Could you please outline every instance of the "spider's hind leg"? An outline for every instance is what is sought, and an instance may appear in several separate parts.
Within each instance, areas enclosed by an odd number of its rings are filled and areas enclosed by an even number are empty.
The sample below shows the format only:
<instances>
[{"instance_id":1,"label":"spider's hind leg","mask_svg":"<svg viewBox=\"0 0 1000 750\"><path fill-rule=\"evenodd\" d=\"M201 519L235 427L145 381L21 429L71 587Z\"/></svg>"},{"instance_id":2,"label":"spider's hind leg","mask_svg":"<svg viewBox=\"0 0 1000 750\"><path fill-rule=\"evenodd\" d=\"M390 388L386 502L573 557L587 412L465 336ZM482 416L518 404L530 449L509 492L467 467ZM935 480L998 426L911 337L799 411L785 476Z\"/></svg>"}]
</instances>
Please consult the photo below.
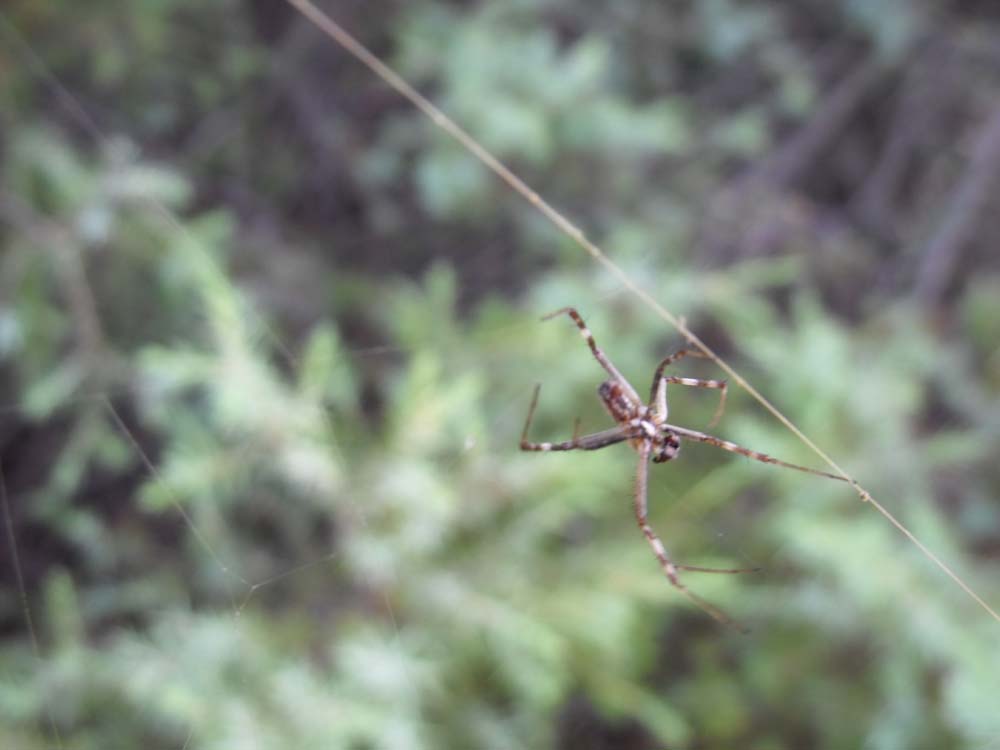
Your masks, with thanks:
<instances>
[{"instance_id":1,"label":"spider's hind leg","mask_svg":"<svg viewBox=\"0 0 1000 750\"><path fill-rule=\"evenodd\" d=\"M647 441L639 450L639 463L637 473L634 502L636 518L640 527L669 582L696 605L722 624L732 626L744 633L748 630L720 609L702 598L689 589L679 578L678 571L685 570L704 572L735 573L744 571L736 570L712 569L678 565L672 562L668 556L661 540L649 524L647 516L648 470L651 445Z\"/></svg>"}]
</instances>

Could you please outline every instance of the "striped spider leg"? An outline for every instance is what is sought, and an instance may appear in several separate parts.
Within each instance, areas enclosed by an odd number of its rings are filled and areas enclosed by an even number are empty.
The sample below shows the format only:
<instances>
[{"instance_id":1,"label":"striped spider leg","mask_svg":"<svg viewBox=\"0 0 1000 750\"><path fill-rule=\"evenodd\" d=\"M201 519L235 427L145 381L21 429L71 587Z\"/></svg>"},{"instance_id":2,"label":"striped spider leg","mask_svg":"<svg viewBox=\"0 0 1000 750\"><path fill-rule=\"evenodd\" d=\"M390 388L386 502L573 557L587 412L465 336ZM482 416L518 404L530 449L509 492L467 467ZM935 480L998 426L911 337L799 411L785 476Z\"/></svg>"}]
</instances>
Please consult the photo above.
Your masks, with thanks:
<instances>
[{"instance_id":1,"label":"striped spider leg","mask_svg":"<svg viewBox=\"0 0 1000 750\"><path fill-rule=\"evenodd\" d=\"M738 625L733 619L686 587L679 579L680 570L717 573L734 573L749 572L757 569L719 569L680 565L671 561L660 539L649 524L647 519L649 462L662 463L678 457L682 440L705 443L758 461L847 482L843 477L783 461L707 434L667 423L668 410L666 386L672 384L720 390L720 402L711 424L715 424L723 412L727 390L726 381L676 377L663 375L666 367L686 356L706 356L696 350L682 349L661 361L655 372L648 403L643 404L636 391L599 348L579 313L573 308L563 308L545 316L546 320L561 314L570 315L595 358L611 377L600 385L598 392L604 406L618 426L580 437L576 426L571 440L560 442L530 442L527 437L538 402L540 386L535 388L520 441L520 450L541 452L583 450L595 450L626 441L636 450L639 456L634 492L634 511L639 525L669 582L698 606L718 621L728 625Z\"/></svg>"},{"instance_id":2,"label":"striped spider leg","mask_svg":"<svg viewBox=\"0 0 1000 750\"><path fill-rule=\"evenodd\" d=\"M664 420L667 418L667 410L665 384L673 384L712 389L718 389L720 393L719 403L708 427L716 426L722 415L725 407L728 386L725 380L711 380L670 376L663 376L664 369L671 364L687 356L707 358L700 350L683 348L663 359L657 367L652 382L649 402L651 406L655 403ZM662 384L662 396L659 394Z\"/></svg>"}]
</instances>

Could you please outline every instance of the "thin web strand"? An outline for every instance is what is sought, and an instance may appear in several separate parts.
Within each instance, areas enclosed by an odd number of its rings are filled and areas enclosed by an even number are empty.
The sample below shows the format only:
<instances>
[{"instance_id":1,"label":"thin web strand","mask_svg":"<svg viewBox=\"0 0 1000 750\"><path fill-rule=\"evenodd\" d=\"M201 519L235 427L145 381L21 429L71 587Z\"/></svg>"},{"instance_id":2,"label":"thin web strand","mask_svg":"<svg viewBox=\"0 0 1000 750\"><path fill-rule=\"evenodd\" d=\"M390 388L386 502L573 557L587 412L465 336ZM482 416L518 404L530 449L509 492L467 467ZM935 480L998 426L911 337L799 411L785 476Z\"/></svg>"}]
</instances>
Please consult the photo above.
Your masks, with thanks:
<instances>
[{"instance_id":1,"label":"thin web strand","mask_svg":"<svg viewBox=\"0 0 1000 750\"><path fill-rule=\"evenodd\" d=\"M862 501L871 505L895 527L933 563L995 620L1000 623L1000 615L949 566L928 548L888 510L776 407L692 331L687 326L683 319L675 315L637 284L572 222L547 202L475 139L327 15L308 0L286 0L322 31L421 111L437 126L457 140L460 144L551 221L558 229L571 238L654 312L671 325L690 343L698 348L813 452L852 486Z\"/></svg>"},{"instance_id":2,"label":"thin web strand","mask_svg":"<svg viewBox=\"0 0 1000 750\"><path fill-rule=\"evenodd\" d=\"M14 573L20 599L21 608L27 629L33 655L36 661L42 662L41 651L37 632L32 616L15 536L12 515L8 498L2 464L0 464L0 504L2 504L11 558L11 562ZM46 716L51 734L55 741L56 747L60 749L64 747L60 733L54 717L50 702L46 698L44 702Z\"/></svg>"},{"instance_id":3,"label":"thin web strand","mask_svg":"<svg viewBox=\"0 0 1000 750\"><path fill-rule=\"evenodd\" d=\"M198 542L227 578L231 576L245 586L251 586L251 583L234 570L211 545L195 523L192 517L174 493L173 489L164 477L107 397L100 395L99 400L120 433L128 442L132 449L154 481L166 490L167 498L188 527ZM229 593L234 613L238 610L231 590Z\"/></svg>"},{"instance_id":4,"label":"thin web strand","mask_svg":"<svg viewBox=\"0 0 1000 750\"><path fill-rule=\"evenodd\" d=\"M0 29L20 50L32 71L52 90L71 116L97 144L106 145L109 139L82 105L54 74L12 23L0 11ZM211 546L175 497L171 494L171 500L199 542L213 559L225 575L235 577L250 590L239 606L230 592L234 615L238 617L255 591L270 582L284 578L285 574L279 574L266 581L252 585L224 562ZM166 484L159 472L115 411L106 392L96 394L85 394L82 399L93 398L104 402L118 426L132 445L137 450L143 463L155 481ZM145 198L142 202L148 206L169 226L200 249L199 244L170 208L156 198ZM266 337L271 340L287 363L298 365L299 361L267 322L249 306L246 311L260 327ZM397 639L399 635L398 620L388 596L384 594L388 617ZM371 347L366 350L359 350L360 355L379 354L400 349L398 347ZM330 439L330 447L338 459L343 458L332 429L327 429ZM368 520L359 504L353 503L354 511L362 526L367 527ZM323 412L327 427L332 426L329 412ZM327 555L314 562L318 564L329 560L331 556Z\"/></svg>"},{"instance_id":5,"label":"thin web strand","mask_svg":"<svg viewBox=\"0 0 1000 750\"><path fill-rule=\"evenodd\" d=\"M255 593L261 588L312 566L330 561L336 553L299 565L257 583L251 583L229 566L214 549L186 511L176 495L114 408L106 392L83 397L101 400L119 429L137 452L150 477L167 489L170 500L200 544L225 576L230 603L237 628L242 613ZM13 24L0 11L0 31L18 47L32 72L52 90L71 116L96 143L106 147L109 139L82 105L64 85ZM169 226L195 247L201 250L201 244L166 204L156 198L146 198L141 201L148 206ZM260 328L266 338L272 342L285 361L293 365L300 365L299 360L285 344L268 322L250 306L244 310ZM392 631L391 643L399 643L401 639L400 620L395 611L386 586L373 586L380 589L385 609ZM324 410L323 415L331 451L340 462L344 457L335 438L331 415L328 410ZM371 347L357 352L359 356L379 355L397 350L401 347ZM238 604L230 585L230 577L235 577L247 590L242 600ZM360 504L352 500L351 508L362 527L368 528L368 518ZM53 723L53 730L59 748L64 747ZM188 747L194 733L193 726L183 747ZM392 572L391 577L398 581L398 573ZM9 526L9 533L13 535L13 528Z\"/></svg>"}]
</instances>

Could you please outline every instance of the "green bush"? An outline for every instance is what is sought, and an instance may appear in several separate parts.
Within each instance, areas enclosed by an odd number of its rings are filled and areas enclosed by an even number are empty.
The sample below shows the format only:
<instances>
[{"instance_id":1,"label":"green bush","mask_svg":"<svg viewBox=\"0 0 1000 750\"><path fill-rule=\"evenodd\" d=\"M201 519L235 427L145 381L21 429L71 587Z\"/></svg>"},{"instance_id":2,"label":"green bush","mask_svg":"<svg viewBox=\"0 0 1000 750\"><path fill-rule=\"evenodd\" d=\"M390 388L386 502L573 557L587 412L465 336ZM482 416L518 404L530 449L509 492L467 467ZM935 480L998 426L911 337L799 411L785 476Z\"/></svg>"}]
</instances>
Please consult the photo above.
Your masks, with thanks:
<instances>
[{"instance_id":1,"label":"green bush","mask_svg":"<svg viewBox=\"0 0 1000 750\"><path fill-rule=\"evenodd\" d=\"M105 4L38 14L17 3L3 20L12 75L2 146L0 312L4 509L12 543L0 599L0 742L16 748L252 747L256 748L777 747L984 748L1000 736L994 686L1000 663L996 623L846 485L757 463L699 444L650 474L651 519L675 560L691 565L762 568L744 576L685 575L687 584L750 628L748 636L713 621L665 582L631 512L635 456L625 445L591 453L527 454L516 449L534 383L543 383L532 437L553 440L609 426L594 393L604 375L569 321L537 318L566 304L578 306L601 346L643 393L658 359L684 342L426 121L393 101L324 41L316 59L337 61L329 90L312 81L292 14L283 44L259 32L266 11L230 2L214 12L180 0L121 9ZM823 105L828 88L809 43L814 33L875 56L896 93L926 61L910 40L933 30L931 9L844 1L810 14L775 2L744 8L728 2L591 9L585 18L569 3L414 4L388 13L376 30L386 55L496 152L577 217L634 279L690 324L991 603L1000 600L995 573L997 412L996 269L977 243L933 311L909 294L915 249L888 255L881 235L850 211L839 194L873 137L862 115L889 120L874 98L792 177L733 187L733 165L760 170ZM815 455L736 387L716 434L794 462L817 466ZM892 205L904 218L945 211L949 193L927 193L955 167L926 147L938 133L929 123L908 164L926 192ZM672 389L671 420L703 430L716 406L712 392ZM954 10L935 33L977 50L971 17ZM81 110L114 113L96 131L52 100L54 77ZM679 373L720 378L709 362L684 360ZM65 43L67 29L80 27L85 43ZM85 47L100 51L89 66L78 65ZM326 169L341 181L314 187ZM300 117L295 139L281 128Z\"/></svg>"}]
</instances>

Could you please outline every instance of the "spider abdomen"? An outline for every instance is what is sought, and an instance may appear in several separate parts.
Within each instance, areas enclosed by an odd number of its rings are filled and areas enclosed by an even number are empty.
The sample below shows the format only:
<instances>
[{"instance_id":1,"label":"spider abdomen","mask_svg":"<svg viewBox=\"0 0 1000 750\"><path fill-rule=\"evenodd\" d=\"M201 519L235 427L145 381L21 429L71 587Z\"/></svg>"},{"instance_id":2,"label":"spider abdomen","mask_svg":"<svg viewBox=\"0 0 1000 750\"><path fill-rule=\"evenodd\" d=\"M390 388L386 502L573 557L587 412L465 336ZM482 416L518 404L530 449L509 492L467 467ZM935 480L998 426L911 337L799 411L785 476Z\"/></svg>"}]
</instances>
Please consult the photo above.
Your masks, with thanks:
<instances>
[{"instance_id":1,"label":"spider abdomen","mask_svg":"<svg viewBox=\"0 0 1000 750\"><path fill-rule=\"evenodd\" d=\"M602 383L598 389L598 394L608 413L619 424L626 424L639 416L639 406L628 397L619 383L613 380L609 380Z\"/></svg>"}]
</instances>

